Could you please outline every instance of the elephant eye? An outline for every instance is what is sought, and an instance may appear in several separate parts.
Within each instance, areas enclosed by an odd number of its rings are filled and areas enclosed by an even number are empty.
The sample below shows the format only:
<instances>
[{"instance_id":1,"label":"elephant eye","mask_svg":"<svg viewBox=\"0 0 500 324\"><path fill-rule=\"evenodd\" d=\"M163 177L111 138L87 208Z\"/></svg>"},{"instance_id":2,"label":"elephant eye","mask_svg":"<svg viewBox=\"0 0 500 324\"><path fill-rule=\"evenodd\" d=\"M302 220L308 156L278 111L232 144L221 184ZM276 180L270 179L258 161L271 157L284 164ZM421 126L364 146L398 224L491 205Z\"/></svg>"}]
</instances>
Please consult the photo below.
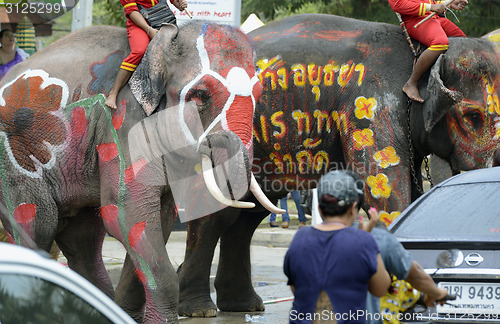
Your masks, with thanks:
<instances>
[{"instance_id":1,"label":"elephant eye","mask_svg":"<svg viewBox=\"0 0 500 324\"><path fill-rule=\"evenodd\" d=\"M483 118L481 114L479 112L475 111L476 112L470 112L465 114L465 116L469 121L472 125L473 127L477 129L482 127L483 125Z\"/></svg>"},{"instance_id":2,"label":"elephant eye","mask_svg":"<svg viewBox=\"0 0 500 324\"><path fill-rule=\"evenodd\" d=\"M193 88L195 89L192 89L188 92L186 100L187 102L191 101L195 101L198 106L203 106L207 104L211 97L209 92L206 90L197 88Z\"/></svg>"}]
</instances>

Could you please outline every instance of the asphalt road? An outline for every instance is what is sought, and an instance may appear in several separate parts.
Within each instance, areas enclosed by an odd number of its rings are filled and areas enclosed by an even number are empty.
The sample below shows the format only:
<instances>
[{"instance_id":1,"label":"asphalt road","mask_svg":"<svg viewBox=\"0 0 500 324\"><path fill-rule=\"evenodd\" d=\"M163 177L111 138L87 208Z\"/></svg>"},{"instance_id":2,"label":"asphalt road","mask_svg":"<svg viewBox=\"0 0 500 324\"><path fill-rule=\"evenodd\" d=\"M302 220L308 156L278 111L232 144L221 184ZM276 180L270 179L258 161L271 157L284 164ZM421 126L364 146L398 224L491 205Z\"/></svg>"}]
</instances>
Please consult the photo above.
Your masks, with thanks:
<instances>
[{"instance_id":1,"label":"asphalt road","mask_svg":"<svg viewBox=\"0 0 500 324\"><path fill-rule=\"evenodd\" d=\"M288 313L291 307L293 296L289 288L286 284L286 278L282 269L284 256L288 246L298 227L293 225L288 229L261 227L256 231L251 248L252 270L253 283L256 291L263 299L266 307L264 312L249 313L231 312L219 312L216 318L180 318L180 323L193 324L210 324L221 323L232 324L247 323L245 315L252 316L263 316L258 320L251 323L262 323L283 324L288 323ZM103 247L103 258L113 283L116 287L125 255L125 250L119 242L112 238L107 237ZM186 231L172 232L171 238L167 245L167 250L175 269L184 261ZM212 300L216 300L216 293L213 287L213 280L216 272L219 252L217 247L211 270L211 290ZM60 257L58 261L65 262L64 257Z\"/></svg>"}]
</instances>

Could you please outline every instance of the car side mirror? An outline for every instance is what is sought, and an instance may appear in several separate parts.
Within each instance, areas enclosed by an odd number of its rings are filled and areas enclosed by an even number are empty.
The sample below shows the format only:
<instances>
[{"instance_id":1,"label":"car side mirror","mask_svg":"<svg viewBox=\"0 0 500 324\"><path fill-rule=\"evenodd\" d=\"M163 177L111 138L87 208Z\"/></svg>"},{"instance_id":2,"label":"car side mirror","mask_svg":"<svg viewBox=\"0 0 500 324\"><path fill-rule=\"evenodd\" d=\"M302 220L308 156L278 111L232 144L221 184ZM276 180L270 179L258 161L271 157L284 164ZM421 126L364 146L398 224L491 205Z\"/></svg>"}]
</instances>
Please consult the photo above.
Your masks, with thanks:
<instances>
[{"instance_id":1,"label":"car side mirror","mask_svg":"<svg viewBox=\"0 0 500 324\"><path fill-rule=\"evenodd\" d=\"M439 254L439 255L436 262L438 268L452 268L460 266L463 262L464 261L464 257L463 252L457 249L449 249Z\"/></svg>"}]
</instances>

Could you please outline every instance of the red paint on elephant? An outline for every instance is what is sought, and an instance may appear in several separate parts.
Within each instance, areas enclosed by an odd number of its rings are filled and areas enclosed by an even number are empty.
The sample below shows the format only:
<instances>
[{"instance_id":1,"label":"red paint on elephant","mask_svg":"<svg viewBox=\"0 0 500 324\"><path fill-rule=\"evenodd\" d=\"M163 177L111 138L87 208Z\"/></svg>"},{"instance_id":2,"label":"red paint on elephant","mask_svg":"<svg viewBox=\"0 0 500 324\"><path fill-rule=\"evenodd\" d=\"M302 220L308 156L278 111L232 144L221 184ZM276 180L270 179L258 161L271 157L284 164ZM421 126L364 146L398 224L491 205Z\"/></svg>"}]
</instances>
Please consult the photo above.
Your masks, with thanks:
<instances>
[{"instance_id":1,"label":"red paint on elephant","mask_svg":"<svg viewBox=\"0 0 500 324\"><path fill-rule=\"evenodd\" d=\"M15 220L26 233L31 237L33 237L33 225L35 220L36 210L37 209L35 204L29 204L23 203L18 206L13 212L13 216Z\"/></svg>"},{"instance_id":2,"label":"red paint on elephant","mask_svg":"<svg viewBox=\"0 0 500 324\"><path fill-rule=\"evenodd\" d=\"M248 97L236 96L233 101L230 107L226 113L227 126L230 130L239 135L240 138L243 144L246 146L251 142L252 138L252 123L242 122L243 121L251 120L254 112L253 107L252 98Z\"/></svg>"},{"instance_id":3,"label":"red paint on elephant","mask_svg":"<svg viewBox=\"0 0 500 324\"><path fill-rule=\"evenodd\" d=\"M125 117L126 109L126 103L125 99L119 103L117 108L114 112L112 118L112 123L114 127L116 130L120 129L123 123Z\"/></svg>"},{"instance_id":4,"label":"red paint on elephant","mask_svg":"<svg viewBox=\"0 0 500 324\"><path fill-rule=\"evenodd\" d=\"M261 35L254 37L254 40L261 41L268 39L272 39L279 35L282 37L289 36L301 38L314 39L330 41L334 42L347 39L352 39L358 37L362 32L361 30L355 31L342 31L338 30L318 31L313 31L313 25L319 24L319 22L309 22L305 23L298 24L292 28L286 29L279 33L275 32Z\"/></svg>"},{"instance_id":5,"label":"red paint on elephant","mask_svg":"<svg viewBox=\"0 0 500 324\"><path fill-rule=\"evenodd\" d=\"M85 110L83 107L77 107L73 110L72 115L72 129L71 136L74 138L79 138L83 137L87 130L88 125L88 121L86 117Z\"/></svg>"},{"instance_id":6,"label":"red paint on elephant","mask_svg":"<svg viewBox=\"0 0 500 324\"><path fill-rule=\"evenodd\" d=\"M189 90L186 97L187 101L194 100L203 102L203 98L196 98L195 94L198 87L208 87L215 95L211 98L218 98L218 102L213 102L213 109L212 113L214 116L223 113L223 117L221 121L223 129L232 131L240 138L247 149L251 152L252 144L252 123L255 104L260 96L262 89L255 75L255 69L251 47L245 49L241 49L241 38L248 38L244 33L238 33L238 37L226 37L233 32L232 27L222 28L215 28L210 25L203 34L204 51L200 49L200 57L204 74L200 77L200 81Z\"/></svg>"},{"instance_id":7,"label":"red paint on elephant","mask_svg":"<svg viewBox=\"0 0 500 324\"><path fill-rule=\"evenodd\" d=\"M137 277L140 281L141 283L146 284L147 282L147 278L146 276L141 270L137 269L136 268L135 273Z\"/></svg>"},{"instance_id":8,"label":"red paint on elephant","mask_svg":"<svg viewBox=\"0 0 500 324\"><path fill-rule=\"evenodd\" d=\"M237 66L243 68L251 78L255 72L254 62L249 59L253 57L250 46L246 52L241 50L241 40L237 38L228 37L230 31L222 28L216 28L210 24L205 33L205 49L207 52L211 68L219 73L222 77L227 78L229 72L234 65L232 64L228 64L228 62L238 62ZM241 37L247 37L247 36L241 33Z\"/></svg>"},{"instance_id":9,"label":"red paint on elephant","mask_svg":"<svg viewBox=\"0 0 500 324\"><path fill-rule=\"evenodd\" d=\"M27 224L31 222L35 217L36 213L36 205L34 204L20 204L14 211L13 216L17 223L22 224Z\"/></svg>"},{"instance_id":10,"label":"red paint on elephant","mask_svg":"<svg viewBox=\"0 0 500 324\"><path fill-rule=\"evenodd\" d=\"M9 145L15 160L20 167L30 172L38 171L33 157L44 165L50 161L53 156L50 146L57 146L63 144L67 137L67 130L62 120L53 114L61 108L64 90L61 85L48 82L41 76L29 76L25 74L18 77L14 82L1 89L0 121L1 121L0 131L6 132Z\"/></svg>"},{"instance_id":11,"label":"red paint on elephant","mask_svg":"<svg viewBox=\"0 0 500 324\"><path fill-rule=\"evenodd\" d=\"M121 232L120 225L118 220L118 216L119 210L117 206L108 204L100 208L100 214L109 233L118 239L121 240L123 236Z\"/></svg>"},{"instance_id":12,"label":"red paint on elephant","mask_svg":"<svg viewBox=\"0 0 500 324\"><path fill-rule=\"evenodd\" d=\"M118 156L118 151L116 143L104 143L98 145L97 148L98 153L101 160L105 162L109 161Z\"/></svg>"},{"instance_id":13,"label":"red paint on elephant","mask_svg":"<svg viewBox=\"0 0 500 324\"><path fill-rule=\"evenodd\" d=\"M145 220L134 225L131 229L129 233L129 243L131 247L135 250L138 250L139 246L138 244L143 234L145 229L146 224Z\"/></svg>"},{"instance_id":14,"label":"red paint on elephant","mask_svg":"<svg viewBox=\"0 0 500 324\"><path fill-rule=\"evenodd\" d=\"M115 205L107 205L102 207L101 207L100 211L101 213L101 217L102 217L106 224L111 224L116 222L117 221L118 213L118 207Z\"/></svg>"},{"instance_id":15,"label":"red paint on elephant","mask_svg":"<svg viewBox=\"0 0 500 324\"><path fill-rule=\"evenodd\" d=\"M128 168L125 171L125 183L127 184L135 179L136 177L143 169L147 164L147 162L144 158L134 163Z\"/></svg>"},{"instance_id":16,"label":"red paint on elephant","mask_svg":"<svg viewBox=\"0 0 500 324\"><path fill-rule=\"evenodd\" d=\"M451 138L456 149L451 153L460 157L461 165L457 166L453 165L453 167L457 167L462 170L468 170L473 169L478 162L485 166L492 156L490 153L499 145L498 140L492 141L497 131L494 122L489 121L497 116L494 114L490 114L482 102L468 100L464 100L459 104L447 116L447 121L449 129L449 133L455 135Z\"/></svg>"}]
</instances>

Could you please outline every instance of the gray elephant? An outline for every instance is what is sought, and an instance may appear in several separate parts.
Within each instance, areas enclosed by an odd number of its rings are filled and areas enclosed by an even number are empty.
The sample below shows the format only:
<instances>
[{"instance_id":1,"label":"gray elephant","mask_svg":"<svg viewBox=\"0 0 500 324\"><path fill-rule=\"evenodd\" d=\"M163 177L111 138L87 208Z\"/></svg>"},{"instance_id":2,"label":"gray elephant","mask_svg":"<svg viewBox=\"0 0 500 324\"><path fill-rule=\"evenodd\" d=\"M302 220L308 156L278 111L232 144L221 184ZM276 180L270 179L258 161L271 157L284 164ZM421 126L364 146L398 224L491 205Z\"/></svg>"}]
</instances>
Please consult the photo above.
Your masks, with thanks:
<instances>
[{"instance_id":1,"label":"gray elephant","mask_svg":"<svg viewBox=\"0 0 500 324\"><path fill-rule=\"evenodd\" d=\"M447 161L456 170L467 170L490 166L499 135L498 123L500 82L498 58L488 41L472 38L450 39L450 46L420 83L420 92L425 100L423 104L408 101L402 89L412 70L413 54L399 26L325 15L299 15L268 24L250 33L257 49L259 76L264 88L254 119L254 174L269 197L280 198L292 190L314 188L319 177L331 169L352 169L365 180L366 205L377 207L384 222L389 223L418 195L422 185L420 167L425 156L432 153ZM215 216L196 220L189 224L186 258L179 271L180 285L180 313L195 316L214 316L216 308L209 295L209 271L215 245L220 237L220 257L215 282L218 308L225 311L255 311L264 309L262 301L253 289L251 280L250 243L254 230L268 214L265 210L223 210Z\"/></svg>"},{"instance_id":2,"label":"gray elephant","mask_svg":"<svg viewBox=\"0 0 500 324\"><path fill-rule=\"evenodd\" d=\"M106 232L121 241L127 250L127 257L122 277L116 293L116 301L137 320L150 323L177 322L178 285L177 276L169 260L165 247L179 204L183 203L190 217L199 217L230 205L240 207L252 207L253 203L237 202L250 189L263 197L251 172L252 145L251 120L262 88L256 76L254 50L247 36L232 27L206 23L189 23L179 30L174 25L164 25L151 42L143 59L128 84L118 95L118 109L112 111L104 105L105 96L109 91L121 63L129 50L125 29L113 27L91 27L66 36L12 69L0 82L0 176L1 180L0 217L13 243L48 250L54 239L68 260L68 265L81 274L110 296L115 293L102 261L101 248Z\"/></svg>"}]
</instances>

